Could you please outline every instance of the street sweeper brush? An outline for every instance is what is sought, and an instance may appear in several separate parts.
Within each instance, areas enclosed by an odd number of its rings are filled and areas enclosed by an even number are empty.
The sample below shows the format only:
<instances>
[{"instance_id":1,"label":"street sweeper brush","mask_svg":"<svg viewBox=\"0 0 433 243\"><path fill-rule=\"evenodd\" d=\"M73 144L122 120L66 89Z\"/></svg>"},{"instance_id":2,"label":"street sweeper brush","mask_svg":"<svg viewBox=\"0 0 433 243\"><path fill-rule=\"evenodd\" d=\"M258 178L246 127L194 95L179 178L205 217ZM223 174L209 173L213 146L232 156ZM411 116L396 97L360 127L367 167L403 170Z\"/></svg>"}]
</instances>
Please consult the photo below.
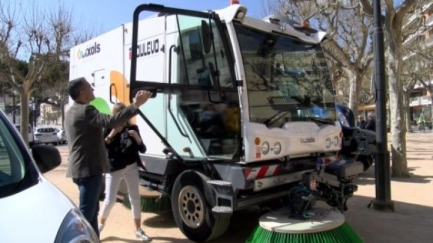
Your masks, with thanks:
<instances>
[{"instance_id":1,"label":"street sweeper brush","mask_svg":"<svg viewBox=\"0 0 433 243\"><path fill-rule=\"evenodd\" d=\"M290 210L285 209L282 209L262 215L259 221L259 225L254 231L247 241L247 243L332 243L361 243L364 241L358 235L345 221L344 215L339 211L332 209L312 209L305 215L307 219L294 218L290 217Z\"/></svg>"}]
</instances>

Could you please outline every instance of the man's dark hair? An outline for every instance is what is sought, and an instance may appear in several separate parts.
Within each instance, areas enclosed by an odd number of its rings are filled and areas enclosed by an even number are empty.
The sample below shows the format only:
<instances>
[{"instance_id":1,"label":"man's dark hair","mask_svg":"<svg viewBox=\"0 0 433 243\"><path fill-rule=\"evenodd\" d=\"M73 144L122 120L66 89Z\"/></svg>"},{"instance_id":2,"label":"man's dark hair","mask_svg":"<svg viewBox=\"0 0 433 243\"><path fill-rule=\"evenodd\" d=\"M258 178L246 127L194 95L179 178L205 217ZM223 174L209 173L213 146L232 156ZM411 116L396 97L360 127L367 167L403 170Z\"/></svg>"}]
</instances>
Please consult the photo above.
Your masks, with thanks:
<instances>
[{"instance_id":1,"label":"man's dark hair","mask_svg":"<svg viewBox=\"0 0 433 243\"><path fill-rule=\"evenodd\" d=\"M88 81L83 77L80 77L69 82L68 87L68 93L72 100L76 101L78 99L79 95L84 83Z\"/></svg>"}]
</instances>

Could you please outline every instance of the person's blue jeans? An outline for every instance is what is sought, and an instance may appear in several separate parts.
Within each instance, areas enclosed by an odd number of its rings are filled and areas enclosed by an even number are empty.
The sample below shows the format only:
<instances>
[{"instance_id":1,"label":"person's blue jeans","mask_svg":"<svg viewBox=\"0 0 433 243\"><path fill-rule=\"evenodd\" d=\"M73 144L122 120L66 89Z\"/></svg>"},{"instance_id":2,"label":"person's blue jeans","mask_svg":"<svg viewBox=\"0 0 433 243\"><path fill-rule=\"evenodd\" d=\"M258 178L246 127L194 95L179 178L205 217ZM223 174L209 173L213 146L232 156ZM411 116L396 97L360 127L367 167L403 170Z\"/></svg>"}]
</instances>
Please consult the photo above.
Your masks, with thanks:
<instances>
[{"instance_id":1,"label":"person's blue jeans","mask_svg":"<svg viewBox=\"0 0 433 243\"><path fill-rule=\"evenodd\" d=\"M79 208L81 212L90 224L98 236L99 237L98 223L99 203L99 197L103 179L103 175L97 175L99 176L94 176L82 178L73 178L73 182L78 185L79 191Z\"/></svg>"}]
</instances>

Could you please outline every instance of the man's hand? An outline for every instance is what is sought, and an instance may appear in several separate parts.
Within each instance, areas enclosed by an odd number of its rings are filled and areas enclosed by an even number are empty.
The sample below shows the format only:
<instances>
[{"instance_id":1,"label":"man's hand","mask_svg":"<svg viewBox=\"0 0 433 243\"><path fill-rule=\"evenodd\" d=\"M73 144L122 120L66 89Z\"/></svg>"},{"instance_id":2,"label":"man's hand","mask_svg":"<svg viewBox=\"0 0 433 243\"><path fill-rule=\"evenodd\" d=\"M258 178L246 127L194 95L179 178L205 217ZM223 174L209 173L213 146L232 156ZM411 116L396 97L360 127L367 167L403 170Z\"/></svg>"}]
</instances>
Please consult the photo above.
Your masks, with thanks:
<instances>
[{"instance_id":1,"label":"man's hand","mask_svg":"<svg viewBox=\"0 0 433 243\"><path fill-rule=\"evenodd\" d=\"M152 96L152 92L147 91L143 90L141 90L137 92L135 96L134 104L137 108L146 103L148 99Z\"/></svg>"}]
</instances>

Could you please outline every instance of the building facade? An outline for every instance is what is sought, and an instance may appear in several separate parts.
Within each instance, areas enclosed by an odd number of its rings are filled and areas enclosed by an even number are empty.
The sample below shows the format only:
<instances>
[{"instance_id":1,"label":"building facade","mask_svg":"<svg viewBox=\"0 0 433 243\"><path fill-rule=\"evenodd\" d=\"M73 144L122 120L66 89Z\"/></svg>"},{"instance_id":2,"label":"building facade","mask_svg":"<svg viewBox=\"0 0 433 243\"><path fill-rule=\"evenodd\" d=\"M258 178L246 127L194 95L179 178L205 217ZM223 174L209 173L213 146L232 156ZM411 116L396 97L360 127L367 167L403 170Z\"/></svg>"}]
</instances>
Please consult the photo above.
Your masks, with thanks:
<instances>
[{"instance_id":1,"label":"building facade","mask_svg":"<svg viewBox=\"0 0 433 243\"><path fill-rule=\"evenodd\" d=\"M420 52L429 55L433 46L433 2L431 1L416 9L409 16L404 26L403 25L404 30L409 32L417 28L419 28L404 41L403 45L406 50L406 52L403 58L405 65L410 65L410 69L413 71L422 70L426 70L427 66L431 65L427 59L420 57ZM426 119L431 120L432 116L431 110L432 108L432 98L430 92L420 81L416 81L414 85L410 90L410 99L409 103L410 109L410 117L411 121L417 121L422 114ZM433 76L429 73L428 73L421 76L424 83L428 85L433 85Z\"/></svg>"}]
</instances>

